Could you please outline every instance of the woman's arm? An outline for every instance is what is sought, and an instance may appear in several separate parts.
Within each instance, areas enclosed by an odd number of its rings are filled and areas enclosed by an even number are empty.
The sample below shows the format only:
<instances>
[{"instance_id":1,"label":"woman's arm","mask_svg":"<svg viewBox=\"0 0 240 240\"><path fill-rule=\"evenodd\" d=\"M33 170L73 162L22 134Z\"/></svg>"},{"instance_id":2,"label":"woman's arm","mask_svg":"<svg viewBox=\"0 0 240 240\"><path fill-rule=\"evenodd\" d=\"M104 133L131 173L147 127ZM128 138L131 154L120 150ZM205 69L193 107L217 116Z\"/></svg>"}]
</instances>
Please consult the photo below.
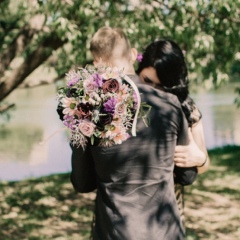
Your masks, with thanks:
<instances>
[{"instance_id":1,"label":"woman's arm","mask_svg":"<svg viewBox=\"0 0 240 240\"><path fill-rule=\"evenodd\" d=\"M202 120L199 121L199 122L195 124L192 128L192 132L193 140L194 140L196 144L199 148L205 155L204 161L200 161L202 162L199 164L197 164L198 169L198 173L200 174L206 171L209 167L210 161L206 147L204 135L203 128Z\"/></svg>"},{"instance_id":2,"label":"woman's arm","mask_svg":"<svg viewBox=\"0 0 240 240\"><path fill-rule=\"evenodd\" d=\"M207 150L205 144L202 121L201 120L195 124L190 130L189 128L189 145L185 146L180 145L176 146L175 150L174 159L175 165L181 167L188 167L197 166L198 170L199 175L200 174L204 172L208 169L210 161L208 155Z\"/></svg>"}]
</instances>

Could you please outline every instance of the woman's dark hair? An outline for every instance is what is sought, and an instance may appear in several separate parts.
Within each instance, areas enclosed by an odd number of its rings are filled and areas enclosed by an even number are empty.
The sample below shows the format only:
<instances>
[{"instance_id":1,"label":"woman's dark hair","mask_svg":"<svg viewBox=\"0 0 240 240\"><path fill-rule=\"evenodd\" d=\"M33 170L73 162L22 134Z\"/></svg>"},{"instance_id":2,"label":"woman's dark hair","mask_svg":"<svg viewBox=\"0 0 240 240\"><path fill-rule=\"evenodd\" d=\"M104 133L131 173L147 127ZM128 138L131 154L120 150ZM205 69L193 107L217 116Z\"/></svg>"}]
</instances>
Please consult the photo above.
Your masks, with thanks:
<instances>
[{"instance_id":1,"label":"woman's dark hair","mask_svg":"<svg viewBox=\"0 0 240 240\"><path fill-rule=\"evenodd\" d=\"M184 56L182 51L180 47L174 41L162 39L151 43L152 44L148 45L143 53L143 57L141 62L139 62L137 72L139 75L144 68L152 67L156 70L157 76L160 81L160 85L165 91L173 94L177 96L182 105L183 110L190 126L196 122L191 116L193 111L196 107L194 102L189 96L189 88L188 73L186 64Z\"/></svg>"}]
</instances>

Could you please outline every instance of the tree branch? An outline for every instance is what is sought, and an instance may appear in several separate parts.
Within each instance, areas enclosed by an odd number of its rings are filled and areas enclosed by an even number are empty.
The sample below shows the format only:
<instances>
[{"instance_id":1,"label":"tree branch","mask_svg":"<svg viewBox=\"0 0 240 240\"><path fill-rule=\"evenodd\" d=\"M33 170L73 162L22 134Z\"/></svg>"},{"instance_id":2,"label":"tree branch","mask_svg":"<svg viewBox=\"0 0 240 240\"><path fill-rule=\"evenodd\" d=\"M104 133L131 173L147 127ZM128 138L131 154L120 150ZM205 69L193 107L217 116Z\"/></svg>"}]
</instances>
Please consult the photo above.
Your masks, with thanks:
<instances>
[{"instance_id":1,"label":"tree branch","mask_svg":"<svg viewBox=\"0 0 240 240\"><path fill-rule=\"evenodd\" d=\"M0 57L1 58L0 67L0 77L2 77L3 76L5 71L9 66L11 62L18 53L23 51L31 40L35 32L34 30L26 27L27 28L22 29L16 37L12 42L7 49L4 50Z\"/></svg>"},{"instance_id":2,"label":"tree branch","mask_svg":"<svg viewBox=\"0 0 240 240\"><path fill-rule=\"evenodd\" d=\"M15 107L15 104L7 104L9 105L5 104L7 105L0 106L0 114L1 114L5 112L11 108Z\"/></svg>"},{"instance_id":3,"label":"tree branch","mask_svg":"<svg viewBox=\"0 0 240 240\"><path fill-rule=\"evenodd\" d=\"M20 84L22 83L27 76L47 59L52 53L52 51L57 49L67 42L67 40L62 40L57 37L53 35L49 35L51 36L46 37L44 41L39 45L35 51L28 55L24 62L16 69L15 69L10 77L8 77L8 80L1 83L0 86L0 101L2 100L13 90Z\"/></svg>"}]
</instances>

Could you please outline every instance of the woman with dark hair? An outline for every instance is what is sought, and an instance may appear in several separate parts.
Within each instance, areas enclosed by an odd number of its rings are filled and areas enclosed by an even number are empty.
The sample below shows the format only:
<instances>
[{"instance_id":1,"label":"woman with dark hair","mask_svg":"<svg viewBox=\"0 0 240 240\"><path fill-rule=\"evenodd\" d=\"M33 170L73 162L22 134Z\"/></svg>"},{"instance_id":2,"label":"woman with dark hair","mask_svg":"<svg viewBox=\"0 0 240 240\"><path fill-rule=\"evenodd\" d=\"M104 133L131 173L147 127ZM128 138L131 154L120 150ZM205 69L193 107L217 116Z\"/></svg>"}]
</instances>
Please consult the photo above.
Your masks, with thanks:
<instances>
[{"instance_id":1,"label":"woman with dark hair","mask_svg":"<svg viewBox=\"0 0 240 240\"><path fill-rule=\"evenodd\" d=\"M205 172L208 168L209 164L209 160L205 144L202 121L202 116L192 98L189 97L189 84L187 67L183 53L180 47L173 41L164 39L153 42L147 46L139 63L137 72L141 81L154 87L177 96L181 104L184 113L188 122L189 127L190 143L188 146L177 146L175 152L174 158L175 166L180 167L196 167L199 174ZM175 183L175 192L182 218L184 217L183 212L184 203L183 202L183 192L184 188L182 185Z\"/></svg>"}]
</instances>

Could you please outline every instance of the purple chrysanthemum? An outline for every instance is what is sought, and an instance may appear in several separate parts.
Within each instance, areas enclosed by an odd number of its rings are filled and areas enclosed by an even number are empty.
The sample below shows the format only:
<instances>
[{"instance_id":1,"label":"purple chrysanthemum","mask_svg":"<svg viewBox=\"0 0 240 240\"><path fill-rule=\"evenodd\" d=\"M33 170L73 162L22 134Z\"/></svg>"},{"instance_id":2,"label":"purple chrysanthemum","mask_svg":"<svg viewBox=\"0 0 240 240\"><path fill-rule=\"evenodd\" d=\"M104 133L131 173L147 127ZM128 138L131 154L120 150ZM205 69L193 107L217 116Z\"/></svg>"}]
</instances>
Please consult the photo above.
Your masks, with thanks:
<instances>
[{"instance_id":1,"label":"purple chrysanthemum","mask_svg":"<svg viewBox=\"0 0 240 240\"><path fill-rule=\"evenodd\" d=\"M74 117L67 114L67 115L64 116L63 124L72 130L75 130L76 126L76 123L77 121Z\"/></svg>"},{"instance_id":2,"label":"purple chrysanthemum","mask_svg":"<svg viewBox=\"0 0 240 240\"><path fill-rule=\"evenodd\" d=\"M103 78L100 74L96 73L97 74L93 74L93 78L95 83L97 87L102 87L103 83Z\"/></svg>"},{"instance_id":3,"label":"purple chrysanthemum","mask_svg":"<svg viewBox=\"0 0 240 240\"><path fill-rule=\"evenodd\" d=\"M75 77L71 79L70 79L67 84L68 87L71 87L75 85L79 80L79 78Z\"/></svg>"},{"instance_id":4,"label":"purple chrysanthemum","mask_svg":"<svg viewBox=\"0 0 240 240\"><path fill-rule=\"evenodd\" d=\"M108 113L114 113L116 104L117 104L117 100L115 98L111 98L109 99L103 104L104 108L104 110Z\"/></svg>"}]
</instances>

